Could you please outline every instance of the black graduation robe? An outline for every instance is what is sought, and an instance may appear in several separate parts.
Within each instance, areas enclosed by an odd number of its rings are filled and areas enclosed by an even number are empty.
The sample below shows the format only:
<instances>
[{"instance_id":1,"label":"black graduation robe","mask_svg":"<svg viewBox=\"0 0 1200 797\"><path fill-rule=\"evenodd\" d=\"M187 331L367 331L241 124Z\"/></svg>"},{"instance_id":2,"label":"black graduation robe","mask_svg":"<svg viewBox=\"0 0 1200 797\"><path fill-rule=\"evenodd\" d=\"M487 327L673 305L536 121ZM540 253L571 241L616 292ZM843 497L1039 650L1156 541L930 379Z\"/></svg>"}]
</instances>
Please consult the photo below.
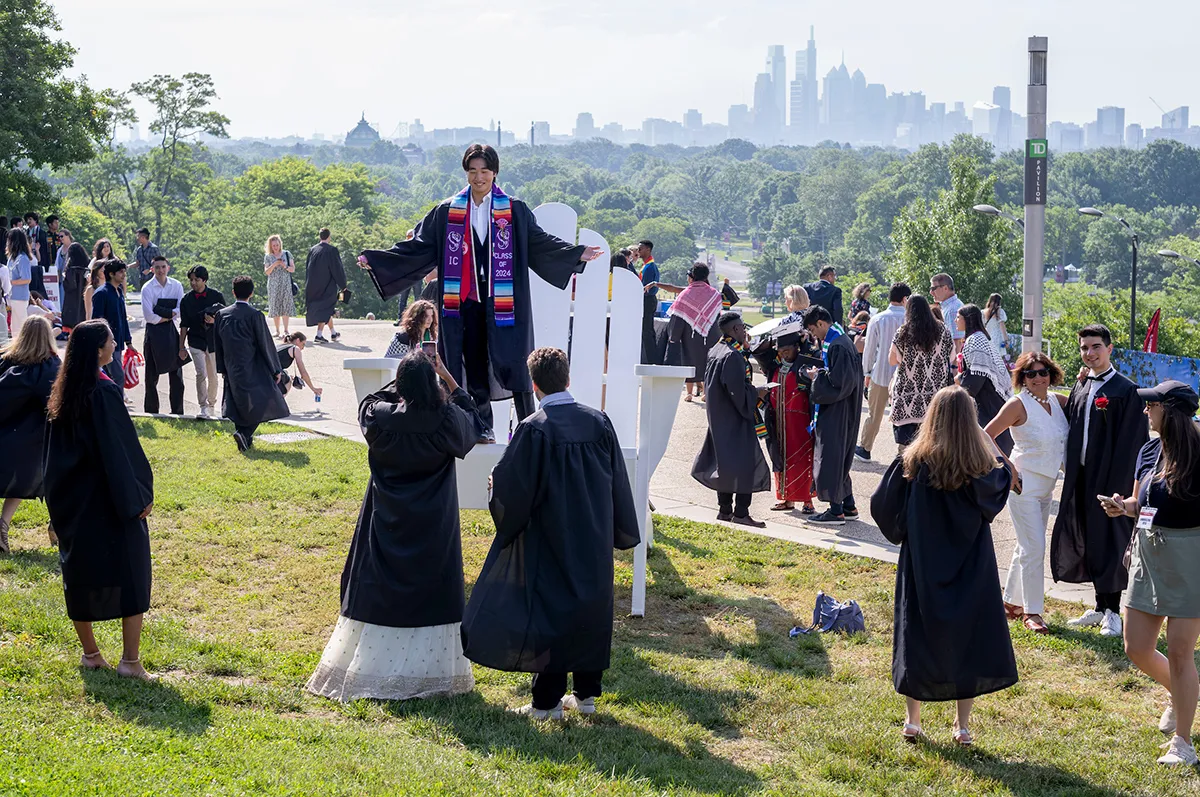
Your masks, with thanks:
<instances>
[{"instance_id":1,"label":"black graduation robe","mask_svg":"<svg viewBox=\"0 0 1200 797\"><path fill-rule=\"evenodd\" d=\"M320 242L309 250L305 266L306 277L305 290L306 308L306 326L314 326L320 323L327 323L333 316L337 301L338 292L347 287L347 281L339 250L329 242Z\"/></svg>"},{"instance_id":2,"label":"black graduation robe","mask_svg":"<svg viewBox=\"0 0 1200 797\"><path fill-rule=\"evenodd\" d=\"M600 411L578 404L561 404L540 409L520 423L509 446L493 472L493 493L490 506L497 534L469 599L462 629L464 653L473 662L499 670L526 672L593 672L609 668L613 617L613 549L630 549L640 542L637 514L620 445L609 419Z\"/></svg>"},{"instance_id":3,"label":"black graduation robe","mask_svg":"<svg viewBox=\"0 0 1200 797\"><path fill-rule=\"evenodd\" d=\"M886 539L900 546L896 580L892 678L896 692L921 701L941 701L971 698L1015 685L1018 675L1000 589L990 523L1006 503L1011 475L1003 465L951 492L930 487L925 465L911 482L904 477L902 459L894 460L871 499L871 514Z\"/></svg>"},{"instance_id":4,"label":"black graduation robe","mask_svg":"<svg viewBox=\"0 0 1200 797\"><path fill-rule=\"evenodd\" d=\"M276 378L281 372L274 343L263 314L246 303L236 302L218 312L215 324L217 330L215 350L217 371L224 376L222 415L238 426L251 426L289 416L290 412Z\"/></svg>"},{"instance_id":5,"label":"black graduation robe","mask_svg":"<svg viewBox=\"0 0 1200 797\"><path fill-rule=\"evenodd\" d=\"M684 380L689 383L703 383L708 352L720 339L720 328L714 323L706 336L700 335L686 320L679 316L671 316L668 321L668 351L664 364L688 366L694 368L694 375Z\"/></svg>"},{"instance_id":6,"label":"black graduation robe","mask_svg":"<svg viewBox=\"0 0 1200 797\"><path fill-rule=\"evenodd\" d=\"M47 403L61 363L56 355L41 363L32 365L15 365L0 358L0 451L4 452L0 457L0 497L29 499L43 497L43 472Z\"/></svg>"},{"instance_id":7,"label":"black graduation robe","mask_svg":"<svg viewBox=\"0 0 1200 797\"><path fill-rule=\"evenodd\" d=\"M1066 408L1069 426L1061 500L1051 538L1051 569L1054 580L1072 583L1094 583L1098 592L1112 593L1125 589L1129 576L1121 561L1132 533L1134 519L1126 517L1109 518L1095 495L1128 495L1132 485L1138 453L1148 439L1148 424L1143 414L1144 404L1137 394L1137 385L1117 372L1096 393L1108 398L1108 407L1101 411L1088 404L1088 382L1076 383L1071 392ZM1090 412L1087 459L1082 481L1080 477L1084 416Z\"/></svg>"},{"instance_id":8,"label":"black graduation robe","mask_svg":"<svg viewBox=\"0 0 1200 797\"><path fill-rule=\"evenodd\" d=\"M434 410L404 410L393 382L362 400L358 418L368 445L368 458L371 474L341 580L341 615L354 620L389 627L429 627L461 622L464 608L464 583L455 461L471 451L478 438L476 405L462 389L455 390L448 403Z\"/></svg>"},{"instance_id":9,"label":"black graduation robe","mask_svg":"<svg viewBox=\"0 0 1200 797\"><path fill-rule=\"evenodd\" d=\"M860 355L847 335L840 335L829 344L827 355L827 368L819 371L811 386L811 401L819 406L815 428L814 467L814 479L818 497L824 502L841 502L852 493L850 472L859 428L864 386L864 377Z\"/></svg>"},{"instance_id":10,"label":"black graduation robe","mask_svg":"<svg viewBox=\"0 0 1200 797\"><path fill-rule=\"evenodd\" d=\"M88 276L89 254L78 242L71 244L67 252L65 273L59 275L62 287L62 304L61 311L63 328L70 329L85 320L84 292L86 288Z\"/></svg>"},{"instance_id":11,"label":"black graduation robe","mask_svg":"<svg viewBox=\"0 0 1200 797\"><path fill-rule=\"evenodd\" d=\"M693 464L691 475L697 482L719 493L746 494L771 490L771 472L756 435L758 394L756 388L746 377L746 361L742 354L720 340L709 352L704 376L706 412L708 428L704 443Z\"/></svg>"},{"instance_id":12,"label":"black graduation robe","mask_svg":"<svg viewBox=\"0 0 1200 797\"><path fill-rule=\"evenodd\" d=\"M494 304L490 294L485 301L488 320L488 351L492 400L503 400L518 392L533 391L526 362L534 346L529 270L561 290L567 287L573 274L582 272L585 265L580 259L586 247L568 243L542 230L526 204L513 197L511 205L514 234L513 288L515 324L501 328L495 325ZM416 228L412 239L397 243L389 250L367 250L362 253L370 266L369 274L382 299L388 300L420 282L430 271L437 269L437 286L444 285L444 251L450 198L431 210ZM443 296L439 293L436 299L440 314L438 347L441 358L462 385L467 383L463 366L464 328L461 317L446 318L443 311Z\"/></svg>"},{"instance_id":13,"label":"black graduation robe","mask_svg":"<svg viewBox=\"0 0 1200 797\"><path fill-rule=\"evenodd\" d=\"M124 402L120 387L103 376L92 392L90 409L79 419L60 418L49 423L45 477L46 504L59 541L59 552L68 616L71 620L95 622L132 616L145 612L150 606L151 560L147 522L138 517L154 500L153 475Z\"/></svg>"}]
</instances>

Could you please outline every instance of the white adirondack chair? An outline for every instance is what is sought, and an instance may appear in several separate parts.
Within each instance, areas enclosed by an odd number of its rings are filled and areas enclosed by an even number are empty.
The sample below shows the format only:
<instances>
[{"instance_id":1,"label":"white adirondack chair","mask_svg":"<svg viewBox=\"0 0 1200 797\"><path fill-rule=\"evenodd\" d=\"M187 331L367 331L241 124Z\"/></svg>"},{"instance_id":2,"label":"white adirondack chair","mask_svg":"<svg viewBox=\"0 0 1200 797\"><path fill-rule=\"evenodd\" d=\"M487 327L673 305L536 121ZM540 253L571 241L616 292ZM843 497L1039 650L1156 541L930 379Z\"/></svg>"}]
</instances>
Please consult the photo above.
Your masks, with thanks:
<instances>
[{"instance_id":1,"label":"white adirondack chair","mask_svg":"<svg viewBox=\"0 0 1200 797\"><path fill-rule=\"evenodd\" d=\"M578 214L566 204L549 203L534 209L541 228L562 239L601 248L602 254L575 279L574 302L570 288L560 291L534 274L530 274L535 346L555 346L571 354L571 392L578 401L593 407L602 407L610 418L621 443L639 514L640 545L635 549L632 615L645 615L646 557L653 536L648 496L650 480L667 447L684 379L693 375L693 368L640 365L641 342L642 286L636 275L625 269L613 270L611 303L608 298L610 249L602 236L588 229L577 230ZM512 401L492 403L498 444L477 446L457 466L459 500L461 509L487 509L487 477L506 449L507 420L512 419ZM398 360L386 358L357 358L344 360L344 368L351 371L358 401L393 380ZM605 370L605 328L609 317L608 366Z\"/></svg>"}]
</instances>

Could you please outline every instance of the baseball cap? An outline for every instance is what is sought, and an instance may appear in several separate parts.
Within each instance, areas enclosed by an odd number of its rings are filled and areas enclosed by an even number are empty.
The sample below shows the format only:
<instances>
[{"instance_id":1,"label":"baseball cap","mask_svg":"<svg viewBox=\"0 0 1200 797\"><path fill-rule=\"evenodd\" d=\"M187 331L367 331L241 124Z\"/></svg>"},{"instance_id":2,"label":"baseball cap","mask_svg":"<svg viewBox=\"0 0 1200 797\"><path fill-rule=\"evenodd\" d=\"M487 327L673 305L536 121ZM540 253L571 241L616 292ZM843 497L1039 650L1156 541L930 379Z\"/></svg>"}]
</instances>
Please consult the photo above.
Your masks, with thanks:
<instances>
[{"instance_id":1,"label":"baseball cap","mask_svg":"<svg viewBox=\"0 0 1200 797\"><path fill-rule=\"evenodd\" d=\"M1152 388L1139 388L1137 392L1142 401L1161 403L1171 405L1190 414L1195 414L1200 405L1200 397L1194 389L1187 384L1177 380L1167 380Z\"/></svg>"}]
</instances>

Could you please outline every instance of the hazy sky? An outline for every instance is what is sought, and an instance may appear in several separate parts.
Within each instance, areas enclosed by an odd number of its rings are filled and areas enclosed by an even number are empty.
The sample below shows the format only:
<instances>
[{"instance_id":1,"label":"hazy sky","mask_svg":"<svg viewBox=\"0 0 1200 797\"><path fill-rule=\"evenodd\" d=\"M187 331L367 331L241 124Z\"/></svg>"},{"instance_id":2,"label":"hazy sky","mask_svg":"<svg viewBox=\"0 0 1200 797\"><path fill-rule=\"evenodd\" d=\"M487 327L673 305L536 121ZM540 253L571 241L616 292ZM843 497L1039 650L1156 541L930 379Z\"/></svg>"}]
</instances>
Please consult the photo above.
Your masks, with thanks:
<instances>
[{"instance_id":1,"label":"hazy sky","mask_svg":"<svg viewBox=\"0 0 1200 797\"><path fill-rule=\"evenodd\" d=\"M362 113L387 137L399 122L420 118L427 128L480 125L499 117L505 129L525 131L532 119L549 121L552 133L569 133L579 111L591 111L598 126L614 120L632 128L650 115L679 121L687 108L698 108L706 121L725 122L730 104L752 104L755 74L764 70L767 45L784 44L790 81L794 73L794 52L806 44L809 26L815 25L820 75L842 61L893 91L924 90L928 102L990 100L993 85L1012 86L1014 110L1024 112L1028 35L1049 36L1049 118L1086 123L1103 104L1126 107L1126 121L1157 126L1160 115L1149 96L1168 108L1200 104L1190 34L1200 29L1199 0L1156 0L1141 5L1109 0L1009 0L1002 4L939 0L820 0L507 0L489 3L395 0L53 0L68 39L78 47L76 66L97 87L122 88L156 73L211 72L220 96L217 108L232 119L231 135L345 134ZM486 73L486 89L466 86ZM1175 42L1162 42L1174 30Z\"/></svg>"}]
</instances>

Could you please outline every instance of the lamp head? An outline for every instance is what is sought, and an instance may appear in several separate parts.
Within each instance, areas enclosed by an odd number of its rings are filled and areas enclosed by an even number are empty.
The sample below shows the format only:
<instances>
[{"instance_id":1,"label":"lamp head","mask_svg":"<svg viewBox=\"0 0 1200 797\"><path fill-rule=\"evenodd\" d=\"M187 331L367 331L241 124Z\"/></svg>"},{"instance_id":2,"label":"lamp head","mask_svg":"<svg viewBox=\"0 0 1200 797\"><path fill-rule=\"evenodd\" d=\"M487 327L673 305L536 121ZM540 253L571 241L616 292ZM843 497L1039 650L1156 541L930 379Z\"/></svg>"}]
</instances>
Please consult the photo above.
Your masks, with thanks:
<instances>
[{"instance_id":1,"label":"lamp head","mask_svg":"<svg viewBox=\"0 0 1200 797\"><path fill-rule=\"evenodd\" d=\"M1092 207L1084 207L1077 210L1082 215L1097 217L1104 217L1104 212Z\"/></svg>"},{"instance_id":2,"label":"lamp head","mask_svg":"<svg viewBox=\"0 0 1200 797\"><path fill-rule=\"evenodd\" d=\"M1172 259L1179 259L1182 257L1181 254L1176 251L1168 249L1159 250L1157 254L1161 257Z\"/></svg>"},{"instance_id":3,"label":"lamp head","mask_svg":"<svg viewBox=\"0 0 1200 797\"><path fill-rule=\"evenodd\" d=\"M999 209L991 205L985 204L974 205L973 210L978 213L985 215L996 217L1000 215Z\"/></svg>"}]
</instances>

